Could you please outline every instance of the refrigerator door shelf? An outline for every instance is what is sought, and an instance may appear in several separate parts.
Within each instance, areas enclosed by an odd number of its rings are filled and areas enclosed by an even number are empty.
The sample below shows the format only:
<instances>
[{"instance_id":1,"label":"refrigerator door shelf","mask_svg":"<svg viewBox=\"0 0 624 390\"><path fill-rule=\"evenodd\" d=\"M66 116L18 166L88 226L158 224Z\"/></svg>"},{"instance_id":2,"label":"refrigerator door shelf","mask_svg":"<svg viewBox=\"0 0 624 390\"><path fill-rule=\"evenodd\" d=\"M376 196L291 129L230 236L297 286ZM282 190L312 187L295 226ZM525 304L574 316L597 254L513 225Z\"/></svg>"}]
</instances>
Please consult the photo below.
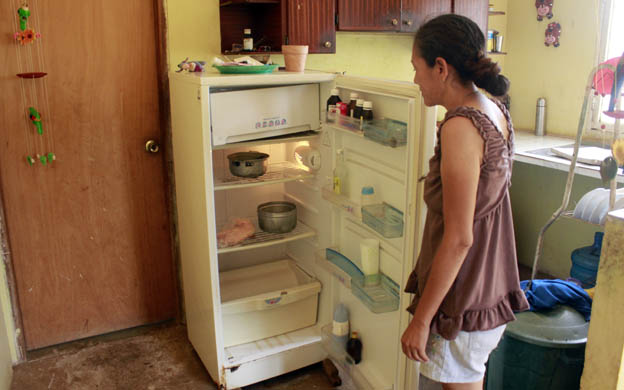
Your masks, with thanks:
<instances>
[{"instance_id":1,"label":"refrigerator door shelf","mask_svg":"<svg viewBox=\"0 0 624 390\"><path fill-rule=\"evenodd\" d=\"M332 324L327 324L321 328L321 340L323 347L331 359L336 365L340 372L342 378L346 378L348 382L342 384L345 386L353 385L360 390L389 390L393 389L393 384L383 383L374 377L372 367L367 367L366 362L363 361L358 364L353 364L353 361L346 351L345 346L339 345L331 332Z\"/></svg>"}]
</instances>

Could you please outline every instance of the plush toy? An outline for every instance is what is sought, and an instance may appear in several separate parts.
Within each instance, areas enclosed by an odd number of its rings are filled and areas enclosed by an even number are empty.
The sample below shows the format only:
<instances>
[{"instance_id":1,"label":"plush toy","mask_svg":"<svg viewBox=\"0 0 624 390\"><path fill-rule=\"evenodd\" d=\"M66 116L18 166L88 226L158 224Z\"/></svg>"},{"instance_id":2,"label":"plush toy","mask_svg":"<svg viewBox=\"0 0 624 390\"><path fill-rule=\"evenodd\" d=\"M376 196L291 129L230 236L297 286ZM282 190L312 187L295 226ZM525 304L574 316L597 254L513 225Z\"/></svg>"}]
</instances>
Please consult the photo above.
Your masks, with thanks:
<instances>
[{"instance_id":1,"label":"plush toy","mask_svg":"<svg viewBox=\"0 0 624 390\"><path fill-rule=\"evenodd\" d=\"M552 12L554 0L536 0L535 5L537 9L537 19L538 21L542 21L544 17L546 17L550 20L553 16Z\"/></svg>"},{"instance_id":2,"label":"plush toy","mask_svg":"<svg viewBox=\"0 0 624 390\"><path fill-rule=\"evenodd\" d=\"M191 72L202 72L204 69L206 63L203 61L189 61L187 56L187 58L183 61L177 65L179 69L177 72L181 72L185 70Z\"/></svg>"},{"instance_id":3,"label":"plush toy","mask_svg":"<svg viewBox=\"0 0 624 390\"><path fill-rule=\"evenodd\" d=\"M560 46L559 39L561 32L561 26L558 22L554 22L549 24L546 30L545 35L545 45L550 47L551 43L554 47Z\"/></svg>"}]
</instances>

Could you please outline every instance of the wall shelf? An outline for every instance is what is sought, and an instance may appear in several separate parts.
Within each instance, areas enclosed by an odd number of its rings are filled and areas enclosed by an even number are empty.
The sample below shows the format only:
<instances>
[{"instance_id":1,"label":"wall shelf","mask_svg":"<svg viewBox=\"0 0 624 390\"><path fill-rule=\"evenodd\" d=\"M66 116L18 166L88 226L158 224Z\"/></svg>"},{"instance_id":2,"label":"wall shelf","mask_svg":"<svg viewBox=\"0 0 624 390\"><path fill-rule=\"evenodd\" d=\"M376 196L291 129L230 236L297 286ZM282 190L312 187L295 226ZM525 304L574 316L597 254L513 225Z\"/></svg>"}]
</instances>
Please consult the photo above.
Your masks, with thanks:
<instances>
[{"instance_id":1,"label":"wall shelf","mask_svg":"<svg viewBox=\"0 0 624 390\"><path fill-rule=\"evenodd\" d=\"M215 178L215 191L244 188L288 182L306 179L314 177L312 173L302 168L297 164L289 162L281 162L279 163L269 164L266 174L256 178L244 178L229 175L223 178Z\"/></svg>"},{"instance_id":2,"label":"wall shelf","mask_svg":"<svg viewBox=\"0 0 624 390\"><path fill-rule=\"evenodd\" d=\"M504 15L507 14L503 11L489 11L488 14L490 16L500 15Z\"/></svg>"},{"instance_id":3,"label":"wall shelf","mask_svg":"<svg viewBox=\"0 0 624 390\"><path fill-rule=\"evenodd\" d=\"M490 55L507 55L507 52L503 52L491 51L486 52Z\"/></svg>"}]
</instances>

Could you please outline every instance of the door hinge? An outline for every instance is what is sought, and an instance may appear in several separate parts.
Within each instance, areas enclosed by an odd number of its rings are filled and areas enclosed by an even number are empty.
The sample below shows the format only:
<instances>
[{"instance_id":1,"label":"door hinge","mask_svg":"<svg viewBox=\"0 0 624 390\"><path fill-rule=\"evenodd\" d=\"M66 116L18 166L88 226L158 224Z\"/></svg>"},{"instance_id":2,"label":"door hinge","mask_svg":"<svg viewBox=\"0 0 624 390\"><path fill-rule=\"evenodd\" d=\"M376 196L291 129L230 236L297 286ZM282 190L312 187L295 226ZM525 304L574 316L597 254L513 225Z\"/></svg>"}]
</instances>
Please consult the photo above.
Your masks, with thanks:
<instances>
[{"instance_id":1,"label":"door hinge","mask_svg":"<svg viewBox=\"0 0 624 390\"><path fill-rule=\"evenodd\" d=\"M289 37L287 34L285 37L285 45L289 45Z\"/></svg>"},{"instance_id":2,"label":"door hinge","mask_svg":"<svg viewBox=\"0 0 624 390\"><path fill-rule=\"evenodd\" d=\"M201 101L201 88L198 88L197 91L197 100Z\"/></svg>"},{"instance_id":3,"label":"door hinge","mask_svg":"<svg viewBox=\"0 0 624 390\"><path fill-rule=\"evenodd\" d=\"M335 13L334 22L335 20L335 26L337 29L339 21L338 14L339 13Z\"/></svg>"}]
</instances>

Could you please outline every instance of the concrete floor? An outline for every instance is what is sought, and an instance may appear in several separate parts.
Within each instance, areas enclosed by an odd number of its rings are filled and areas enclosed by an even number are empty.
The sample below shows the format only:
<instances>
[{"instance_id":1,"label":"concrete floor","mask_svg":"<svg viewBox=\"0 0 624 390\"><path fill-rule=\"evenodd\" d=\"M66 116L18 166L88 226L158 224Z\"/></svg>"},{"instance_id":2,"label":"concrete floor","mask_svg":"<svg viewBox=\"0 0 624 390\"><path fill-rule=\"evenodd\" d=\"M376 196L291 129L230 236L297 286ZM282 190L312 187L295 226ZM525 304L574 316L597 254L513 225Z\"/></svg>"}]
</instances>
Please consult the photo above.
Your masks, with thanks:
<instances>
[{"instance_id":1,"label":"concrete floor","mask_svg":"<svg viewBox=\"0 0 624 390\"><path fill-rule=\"evenodd\" d=\"M96 389L127 390L213 390L217 388L210 378L186 337L186 330L184 326L168 324L148 327L144 327L66 344L29 353L29 361L14 367L14 375L11 390L91 390ZM316 390L341 389L331 387L319 363L291 373L244 388L244 390Z\"/></svg>"}]
</instances>

